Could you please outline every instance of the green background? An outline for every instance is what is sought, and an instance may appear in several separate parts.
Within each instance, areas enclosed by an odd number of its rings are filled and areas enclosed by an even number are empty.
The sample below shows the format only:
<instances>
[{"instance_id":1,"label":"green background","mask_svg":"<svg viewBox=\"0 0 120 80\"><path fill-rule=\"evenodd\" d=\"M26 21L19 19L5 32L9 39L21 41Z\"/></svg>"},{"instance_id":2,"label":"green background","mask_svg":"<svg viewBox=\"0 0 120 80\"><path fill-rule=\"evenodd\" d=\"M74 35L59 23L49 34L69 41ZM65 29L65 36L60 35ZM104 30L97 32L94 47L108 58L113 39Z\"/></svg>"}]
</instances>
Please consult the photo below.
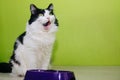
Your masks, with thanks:
<instances>
[{"instance_id":1,"label":"green background","mask_svg":"<svg viewBox=\"0 0 120 80\"><path fill-rule=\"evenodd\" d=\"M56 40L53 52L52 60L52 64L55 65L59 65L86 66L115 66L120 65L120 0L0 0L0 62L4 62L2 61L8 62L9 58L12 53L13 47L14 42L17 36L22 33L25 29L27 20L28 20L30 15L29 6L32 3L36 4L38 7L45 8L50 4L48 3L52 3L54 4L54 8L56 15L59 20L59 24L60 24L58 33L57 34L57 40Z\"/></svg>"}]
</instances>

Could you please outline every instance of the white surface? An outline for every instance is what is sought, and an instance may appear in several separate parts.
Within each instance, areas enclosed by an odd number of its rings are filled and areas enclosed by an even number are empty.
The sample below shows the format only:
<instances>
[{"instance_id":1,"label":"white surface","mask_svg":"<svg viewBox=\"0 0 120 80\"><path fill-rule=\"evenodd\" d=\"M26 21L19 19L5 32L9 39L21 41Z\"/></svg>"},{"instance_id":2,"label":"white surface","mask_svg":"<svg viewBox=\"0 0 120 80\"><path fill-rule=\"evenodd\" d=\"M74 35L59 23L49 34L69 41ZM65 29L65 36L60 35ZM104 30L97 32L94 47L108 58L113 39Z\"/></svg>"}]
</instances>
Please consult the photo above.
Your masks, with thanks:
<instances>
[{"instance_id":1,"label":"white surface","mask_svg":"<svg viewBox=\"0 0 120 80\"><path fill-rule=\"evenodd\" d=\"M91 67L93 66L89 67L66 67L68 66L64 67L66 66L62 67L56 67L58 66L54 67L53 68L53 69L62 70L66 70L73 71L75 73L76 79L77 80L120 80L120 66L113 66L99 67L100 66L96 67L95 66ZM0 74L0 80L23 80L23 78L15 77L12 76L8 74L4 73L5 74L1 73Z\"/></svg>"}]
</instances>

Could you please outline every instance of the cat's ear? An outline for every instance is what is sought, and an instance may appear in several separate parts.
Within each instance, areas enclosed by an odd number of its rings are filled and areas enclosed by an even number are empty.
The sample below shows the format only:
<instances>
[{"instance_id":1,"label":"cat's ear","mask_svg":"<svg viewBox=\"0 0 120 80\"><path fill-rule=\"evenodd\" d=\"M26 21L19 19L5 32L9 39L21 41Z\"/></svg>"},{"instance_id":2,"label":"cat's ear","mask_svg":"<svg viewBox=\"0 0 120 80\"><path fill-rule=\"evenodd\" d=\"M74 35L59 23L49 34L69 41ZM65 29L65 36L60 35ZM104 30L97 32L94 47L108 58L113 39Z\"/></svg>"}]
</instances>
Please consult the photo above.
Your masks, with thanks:
<instances>
[{"instance_id":1,"label":"cat's ear","mask_svg":"<svg viewBox=\"0 0 120 80\"><path fill-rule=\"evenodd\" d=\"M31 14L36 14L38 8L33 4L31 4L30 7Z\"/></svg>"},{"instance_id":2,"label":"cat's ear","mask_svg":"<svg viewBox=\"0 0 120 80\"><path fill-rule=\"evenodd\" d=\"M53 10L54 7L52 3L50 4L49 5L47 9L49 10Z\"/></svg>"}]
</instances>

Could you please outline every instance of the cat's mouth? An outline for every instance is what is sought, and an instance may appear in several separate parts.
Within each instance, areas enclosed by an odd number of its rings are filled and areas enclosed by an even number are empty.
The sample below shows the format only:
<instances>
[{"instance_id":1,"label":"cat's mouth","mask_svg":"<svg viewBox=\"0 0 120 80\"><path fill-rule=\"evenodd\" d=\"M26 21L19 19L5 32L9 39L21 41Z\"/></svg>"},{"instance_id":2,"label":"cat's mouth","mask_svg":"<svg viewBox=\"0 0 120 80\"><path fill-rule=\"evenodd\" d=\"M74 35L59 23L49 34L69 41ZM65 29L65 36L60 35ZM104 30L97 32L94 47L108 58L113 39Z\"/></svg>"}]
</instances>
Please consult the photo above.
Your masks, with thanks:
<instances>
[{"instance_id":1,"label":"cat's mouth","mask_svg":"<svg viewBox=\"0 0 120 80\"><path fill-rule=\"evenodd\" d=\"M45 30L49 30L51 22L50 21L49 19L48 22L44 23L43 25Z\"/></svg>"}]
</instances>

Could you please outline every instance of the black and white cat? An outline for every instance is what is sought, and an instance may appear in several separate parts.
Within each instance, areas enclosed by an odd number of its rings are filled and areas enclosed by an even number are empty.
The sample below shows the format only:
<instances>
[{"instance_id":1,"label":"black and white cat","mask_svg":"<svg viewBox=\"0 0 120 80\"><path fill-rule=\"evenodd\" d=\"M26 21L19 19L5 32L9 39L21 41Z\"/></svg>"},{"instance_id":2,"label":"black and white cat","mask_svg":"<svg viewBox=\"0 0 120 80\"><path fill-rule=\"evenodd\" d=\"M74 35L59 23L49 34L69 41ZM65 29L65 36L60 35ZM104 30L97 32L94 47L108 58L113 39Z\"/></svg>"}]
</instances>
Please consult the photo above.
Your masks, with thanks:
<instances>
[{"instance_id":1,"label":"black and white cat","mask_svg":"<svg viewBox=\"0 0 120 80\"><path fill-rule=\"evenodd\" d=\"M45 9L40 9L38 8L33 4L30 5L31 16L28 22L27 21L26 31L18 37L14 45L13 55L12 55L9 63L0 63L0 72L10 72L18 76L22 76L25 75L26 71L26 70L35 69L48 69L49 64L51 56L52 50L55 40L56 33L58 29L58 21L55 15L54 16L53 8L53 4L51 4Z\"/></svg>"}]
</instances>

